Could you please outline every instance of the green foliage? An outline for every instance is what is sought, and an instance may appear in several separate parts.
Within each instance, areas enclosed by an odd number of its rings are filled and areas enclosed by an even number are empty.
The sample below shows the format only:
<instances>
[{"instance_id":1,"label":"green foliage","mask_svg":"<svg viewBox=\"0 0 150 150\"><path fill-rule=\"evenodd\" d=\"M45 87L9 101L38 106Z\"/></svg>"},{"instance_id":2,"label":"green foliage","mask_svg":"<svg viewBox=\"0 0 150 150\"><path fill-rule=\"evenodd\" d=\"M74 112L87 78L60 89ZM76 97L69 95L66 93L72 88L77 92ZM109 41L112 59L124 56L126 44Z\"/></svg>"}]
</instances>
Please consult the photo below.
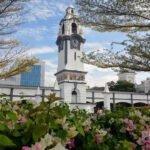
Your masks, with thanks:
<instances>
[{"instance_id":1,"label":"green foliage","mask_svg":"<svg viewBox=\"0 0 150 150\"><path fill-rule=\"evenodd\" d=\"M4 135L1 135L0 133L0 147L14 147L15 145L12 141L11 139Z\"/></svg>"},{"instance_id":2,"label":"green foliage","mask_svg":"<svg viewBox=\"0 0 150 150\"><path fill-rule=\"evenodd\" d=\"M0 63L0 79L4 79L21 73L24 72L30 71L30 66L38 62L38 59L34 58L28 58L24 57L27 55L25 48L23 48L18 40L14 39L15 38L10 36L17 31L17 26L21 24L23 19L23 15L25 12L24 10L27 2L31 0L1 0L0 3L0 37L1 35L0 42L0 54L1 58Z\"/></svg>"},{"instance_id":3,"label":"green foliage","mask_svg":"<svg viewBox=\"0 0 150 150\"><path fill-rule=\"evenodd\" d=\"M96 30L101 32L110 31L132 32L141 31L149 31L150 28L149 21L150 16L149 11L150 4L149 0L142 0L144 1L138 0L131 0L133 1L127 0L95 0L91 1L87 0L76 0L76 3L79 10L80 18L81 23L86 26L91 27Z\"/></svg>"},{"instance_id":4,"label":"green foliage","mask_svg":"<svg viewBox=\"0 0 150 150\"><path fill-rule=\"evenodd\" d=\"M61 99L54 94L48 96L48 101L38 104L34 104L30 101L22 105L21 102L12 102L5 100L1 99L0 104L0 140L0 149L3 150L20 150L25 146L34 150L39 146L46 150L49 149L54 148L58 149L58 144L60 150L65 148L69 149L82 150L92 150L90 149L99 150L99 149L106 150L130 150L134 149L136 150L143 149L147 146L142 139L147 140L147 144L150 141L149 137L150 111L143 109L138 110L125 108L120 107L114 108L112 112L105 110L98 111L97 113L88 113L84 110L77 108L70 110L68 105L64 103L59 104L61 105L56 105L56 101Z\"/></svg>"},{"instance_id":5,"label":"green foliage","mask_svg":"<svg viewBox=\"0 0 150 150\"><path fill-rule=\"evenodd\" d=\"M120 81L115 82L117 83L113 82L113 81L108 83L109 89L111 91L118 91L131 92L135 92L136 91L135 86L136 85L132 83L124 80L120 80Z\"/></svg>"},{"instance_id":6,"label":"green foliage","mask_svg":"<svg viewBox=\"0 0 150 150\"><path fill-rule=\"evenodd\" d=\"M96 0L91 1L87 0L76 0L77 5L79 13L79 19L82 25L89 27L97 31L102 32L123 32L127 33L128 39L121 42L115 42L111 43L111 49L107 49L99 50L92 52L84 54L83 59L82 59L84 63L91 64L97 66L101 68L111 68L117 71L123 70L127 72L131 70L140 71L150 71L150 36L149 32L150 28L150 12L149 14L150 0L143 0L145 1L137 0L100 0L96 1Z\"/></svg>"},{"instance_id":7,"label":"green foliage","mask_svg":"<svg viewBox=\"0 0 150 150\"><path fill-rule=\"evenodd\" d=\"M36 142L43 136L47 133L49 128L48 128L47 124L38 124L34 126L33 125L33 129L32 136L34 141Z\"/></svg>"}]
</instances>

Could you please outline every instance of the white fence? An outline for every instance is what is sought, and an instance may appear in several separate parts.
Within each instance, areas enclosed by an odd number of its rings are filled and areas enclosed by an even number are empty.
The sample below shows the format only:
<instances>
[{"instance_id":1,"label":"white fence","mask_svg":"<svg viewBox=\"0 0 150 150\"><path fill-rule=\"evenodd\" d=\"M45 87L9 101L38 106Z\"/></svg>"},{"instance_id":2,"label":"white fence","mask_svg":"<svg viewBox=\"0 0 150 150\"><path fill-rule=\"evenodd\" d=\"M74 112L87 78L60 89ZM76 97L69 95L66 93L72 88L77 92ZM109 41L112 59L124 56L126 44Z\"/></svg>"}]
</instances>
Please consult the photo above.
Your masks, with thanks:
<instances>
[{"instance_id":1,"label":"white fence","mask_svg":"<svg viewBox=\"0 0 150 150\"><path fill-rule=\"evenodd\" d=\"M103 106L109 109L110 109L110 106L114 106L119 103L123 103L127 104L131 106L137 106L142 104L149 105L150 105L150 95L142 93L124 92L106 92L95 90L88 90L87 88L86 101L87 99L86 103L70 103L70 107L77 106L80 108L83 108L89 110L93 110L95 106L101 103L101 106ZM4 86L0 85L0 95L1 95L5 94L5 98L6 97L12 101L20 100L20 97L25 100L37 100L37 98L41 99L38 101L45 101L45 95L49 95L51 93L56 93L56 96L60 96L61 91L60 90L56 90L52 87L38 87L40 88L34 87L29 87L11 86Z\"/></svg>"}]
</instances>

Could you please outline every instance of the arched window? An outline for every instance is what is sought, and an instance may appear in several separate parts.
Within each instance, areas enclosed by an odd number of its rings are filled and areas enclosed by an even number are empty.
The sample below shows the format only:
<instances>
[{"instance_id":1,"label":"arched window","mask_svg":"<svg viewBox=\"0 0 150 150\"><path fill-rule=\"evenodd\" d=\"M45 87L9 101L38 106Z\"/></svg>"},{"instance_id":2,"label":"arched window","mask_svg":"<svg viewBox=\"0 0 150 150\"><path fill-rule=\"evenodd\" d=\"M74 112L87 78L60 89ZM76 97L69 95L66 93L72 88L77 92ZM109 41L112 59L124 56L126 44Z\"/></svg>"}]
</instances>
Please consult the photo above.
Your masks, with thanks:
<instances>
[{"instance_id":1,"label":"arched window","mask_svg":"<svg viewBox=\"0 0 150 150\"><path fill-rule=\"evenodd\" d=\"M77 33L77 25L74 23L72 23L72 33Z\"/></svg>"},{"instance_id":2,"label":"arched window","mask_svg":"<svg viewBox=\"0 0 150 150\"><path fill-rule=\"evenodd\" d=\"M77 92L76 91L72 91L72 103L77 103Z\"/></svg>"},{"instance_id":3,"label":"arched window","mask_svg":"<svg viewBox=\"0 0 150 150\"><path fill-rule=\"evenodd\" d=\"M64 34L65 30L64 25L63 23L62 30L62 34Z\"/></svg>"}]
</instances>

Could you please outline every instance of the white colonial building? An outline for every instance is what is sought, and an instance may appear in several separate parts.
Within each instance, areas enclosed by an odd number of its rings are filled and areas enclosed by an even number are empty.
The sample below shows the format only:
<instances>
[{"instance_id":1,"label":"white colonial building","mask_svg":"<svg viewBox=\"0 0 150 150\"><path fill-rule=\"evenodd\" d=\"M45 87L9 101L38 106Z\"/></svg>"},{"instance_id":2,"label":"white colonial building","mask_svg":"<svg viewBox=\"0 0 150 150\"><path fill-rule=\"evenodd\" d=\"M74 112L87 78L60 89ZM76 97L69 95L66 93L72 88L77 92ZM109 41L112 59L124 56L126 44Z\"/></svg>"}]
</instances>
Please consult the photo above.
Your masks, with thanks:
<instances>
[{"instance_id":1,"label":"white colonial building","mask_svg":"<svg viewBox=\"0 0 150 150\"><path fill-rule=\"evenodd\" d=\"M118 80L124 80L135 84L135 75L136 75L135 71L128 71L130 72L118 73Z\"/></svg>"},{"instance_id":2,"label":"white colonial building","mask_svg":"<svg viewBox=\"0 0 150 150\"><path fill-rule=\"evenodd\" d=\"M147 78L147 79L141 82L140 84L136 85L136 88L138 92L141 92L150 93L150 78Z\"/></svg>"}]
</instances>

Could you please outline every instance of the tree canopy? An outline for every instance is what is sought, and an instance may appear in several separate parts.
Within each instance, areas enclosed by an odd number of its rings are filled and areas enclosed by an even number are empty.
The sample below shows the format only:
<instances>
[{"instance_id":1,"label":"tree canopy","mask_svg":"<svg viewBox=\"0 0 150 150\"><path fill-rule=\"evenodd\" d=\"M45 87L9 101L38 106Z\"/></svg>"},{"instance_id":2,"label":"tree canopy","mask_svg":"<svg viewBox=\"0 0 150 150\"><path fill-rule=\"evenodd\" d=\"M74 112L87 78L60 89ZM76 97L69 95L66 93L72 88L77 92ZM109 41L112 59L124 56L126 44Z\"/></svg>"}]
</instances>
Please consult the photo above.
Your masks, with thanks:
<instances>
[{"instance_id":1,"label":"tree canopy","mask_svg":"<svg viewBox=\"0 0 150 150\"><path fill-rule=\"evenodd\" d=\"M116 83L112 81L108 83L107 83L109 87L109 90L112 91L118 91L131 92L135 92L136 91L135 86L136 85L132 83L127 81L121 80L119 81L116 82Z\"/></svg>"},{"instance_id":2,"label":"tree canopy","mask_svg":"<svg viewBox=\"0 0 150 150\"><path fill-rule=\"evenodd\" d=\"M107 50L99 51L92 52L88 54L85 54L83 58L83 62L95 65L102 68L114 68L118 67L125 71L129 69L137 71L150 71L150 36L149 32L150 28L150 1L148 0L109 0L76 0L76 3L79 10L79 18L82 25L86 26L98 31L103 32L124 32L128 34L128 40L123 41L119 43L113 42L111 46L111 49ZM116 44L122 45L122 49L116 50L114 48Z\"/></svg>"},{"instance_id":3,"label":"tree canopy","mask_svg":"<svg viewBox=\"0 0 150 150\"><path fill-rule=\"evenodd\" d=\"M28 71L30 69L29 66L30 66L37 62L38 60L34 58L27 58L26 56L26 52L25 48L22 47L19 41L13 38L11 38L11 35L17 31L16 27L22 23L21 18L23 16L24 12L25 3L29 1L30 0L1 0L0 3L0 79L5 78L18 74L22 72Z\"/></svg>"}]
</instances>

